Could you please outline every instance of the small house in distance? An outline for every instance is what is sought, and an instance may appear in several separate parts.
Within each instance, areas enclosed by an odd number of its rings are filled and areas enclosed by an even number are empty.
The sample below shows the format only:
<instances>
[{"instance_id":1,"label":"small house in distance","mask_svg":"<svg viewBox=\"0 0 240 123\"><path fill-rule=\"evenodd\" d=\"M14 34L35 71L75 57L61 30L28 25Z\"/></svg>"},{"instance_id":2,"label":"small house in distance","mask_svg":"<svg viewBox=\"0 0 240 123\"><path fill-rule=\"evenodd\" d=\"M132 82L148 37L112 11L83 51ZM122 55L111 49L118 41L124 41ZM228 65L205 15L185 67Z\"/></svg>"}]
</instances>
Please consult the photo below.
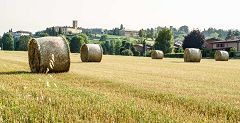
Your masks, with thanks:
<instances>
[{"instance_id":1,"label":"small house in distance","mask_svg":"<svg viewBox=\"0 0 240 123\"><path fill-rule=\"evenodd\" d=\"M131 37L138 37L138 31L134 30L124 30L124 36Z\"/></svg>"},{"instance_id":2,"label":"small house in distance","mask_svg":"<svg viewBox=\"0 0 240 123\"><path fill-rule=\"evenodd\" d=\"M214 39L210 39L206 40L205 44L204 44L207 49L212 50L221 50L230 51L231 48L234 48L238 51L240 51L240 38L234 37L236 38L232 38L228 40L222 40Z\"/></svg>"},{"instance_id":3,"label":"small house in distance","mask_svg":"<svg viewBox=\"0 0 240 123\"><path fill-rule=\"evenodd\" d=\"M213 38L209 38L211 39L207 39L204 44L204 47L207 49L212 50L213 48L212 44L210 43L217 41L221 41L219 39Z\"/></svg>"},{"instance_id":4,"label":"small house in distance","mask_svg":"<svg viewBox=\"0 0 240 123\"><path fill-rule=\"evenodd\" d=\"M136 49L135 50L141 53L145 50L144 49L143 44L136 44L132 46ZM146 46L146 51L149 51L153 49L153 46L147 45Z\"/></svg>"},{"instance_id":5,"label":"small house in distance","mask_svg":"<svg viewBox=\"0 0 240 123\"><path fill-rule=\"evenodd\" d=\"M33 34L31 32L27 31L15 31L17 32L12 32L14 38L20 38L20 37L25 35L26 36L31 36Z\"/></svg>"},{"instance_id":6,"label":"small house in distance","mask_svg":"<svg viewBox=\"0 0 240 123\"><path fill-rule=\"evenodd\" d=\"M239 42L240 44L240 39L236 40L232 40L222 41L216 41L211 43L212 45L212 49L215 50L223 50L230 51L231 48L234 48L238 51L240 51L240 47Z\"/></svg>"}]
</instances>

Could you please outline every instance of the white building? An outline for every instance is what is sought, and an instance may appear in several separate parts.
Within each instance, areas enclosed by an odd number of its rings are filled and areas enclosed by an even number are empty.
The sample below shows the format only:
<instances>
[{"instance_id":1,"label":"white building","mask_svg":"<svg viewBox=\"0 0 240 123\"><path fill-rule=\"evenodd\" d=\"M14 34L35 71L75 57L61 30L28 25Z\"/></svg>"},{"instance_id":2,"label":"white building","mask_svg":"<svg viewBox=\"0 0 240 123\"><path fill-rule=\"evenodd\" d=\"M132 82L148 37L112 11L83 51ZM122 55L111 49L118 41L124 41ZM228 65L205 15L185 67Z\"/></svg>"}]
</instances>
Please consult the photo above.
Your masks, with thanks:
<instances>
[{"instance_id":1,"label":"white building","mask_svg":"<svg viewBox=\"0 0 240 123\"><path fill-rule=\"evenodd\" d=\"M78 23L76 20L73 20L73 24L72 27L68 26L60 26L50 27L46 29L48 33L51 33L49 32L53 33L53 31L57 33L60 33L61 31L61 34L68 35L81 33L82 31L83 30L79 27L78 26L77 22ZM56 34L48 34L50 35L54 35Z\"/></svg>"},{"instance_id":2,"label":"white building","mask_svg":"<svg viewBox=\"0 0 240 123\"><path fill-rule=\"evenodd\" d=\"M20 38L20 36L24 36L25 35L29 36L33 34L32 33L28 31L17 31L15 32L11 32L14 38Z\"/></svg>"}]
</instances>

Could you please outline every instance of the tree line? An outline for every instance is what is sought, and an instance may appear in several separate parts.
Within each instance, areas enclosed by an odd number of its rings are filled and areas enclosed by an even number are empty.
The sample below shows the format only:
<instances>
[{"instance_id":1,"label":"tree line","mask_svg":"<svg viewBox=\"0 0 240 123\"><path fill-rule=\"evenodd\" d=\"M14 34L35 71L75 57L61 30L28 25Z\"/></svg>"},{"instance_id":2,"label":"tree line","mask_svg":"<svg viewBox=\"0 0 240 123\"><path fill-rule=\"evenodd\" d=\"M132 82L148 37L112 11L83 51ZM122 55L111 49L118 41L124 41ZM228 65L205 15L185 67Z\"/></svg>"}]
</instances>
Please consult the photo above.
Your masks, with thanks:
<instances>
[{"instance_id":1,"label":"tree line","mask_svg":"<svg viewBox=\"0 0 240 123\"><path fill-rule=\"evenodd\" d=\"M137 41L138 40L137 44L142 44L144 51L138 51L133 47L136 43L132 42L127 39L119 40L120 39L107 40L107 35L102 35L98 42L94 42L101 45L103 49L104 54L115 55L119 55L142 56L149 56L150 51L146 50L147 46L146 40L150 38L154 40L154 44L152 48L154 50L161 50L165 53L173 53L174 49L173 45L175 40L182 39L183 43L182 49L174 52L182 52L186 48L197 48L204 49L203 45L206 38L216 38L221 40L230 39L234 36L239 36L240 32L237 30L230 30L226 31L226 30L210 28L201 32L202 31L196 30L190 31L188 26L181 26L179 29L172 27L168 28L166 27L158 27L154 29L152 28L139 30L138 36ZM50 33L52 33L51 30L47 30L43 31L36 32L34 36L21 36L17 38L13 37L12 33L8 32L9 33L4 33L2 37L0 37L0 47L4 50L15 50L26 51L27 49L28 41L33 37L42 37L49 36ZM65 37L69 42L70 50L72 53L76 53L80 52L80 47L84 44L89 42L87 34L80 33L82 34L69 35ZM55 35L61 35L61 31L53 33ZM123 25L120 26L123 28Z\"/></svg>"},{"instance_id":2,"label":"tree line","mask_svg":"<svg viewBox=\"0 0 240 123\"><path fill-rule=\"evenodd\" d=\"M141 56L145 56L151 54L148 52L146 52L146 40L148 37L147 31L141 30L139 32L139 42L142 43L143 49L144 47L143 53L138 51L133 47L133 43L126 40L106 40L102 38L100 39L98 43L102 46L104 54L115 55ZM1 38L0 43L3 50L14 50L27 51L28 41L33 37L29 36L21 36L18 38L14 38L12 34L10 33L4 33L4 34ZM171 53L173 49L174 38L174 34L171 28L161 28L158 33L158 36L156 37L153 49L157 50L161 50L165 53ZM186 47L196 48L200 48L201 50L203 43L204 45L205 37L201 31L197 30L193 30L191 33L186 36L185 37L183 43L183 49L188 48ZM66 38L69 42L70 50L73 53L78 53L80 52L80 48L83 44L88 43L89 43L87 34L76 34L78 35L66 36ZM37 33L33 36L36 37L43 37L47 35L42 33Z\"/></svg>"},{"instance_id":3,"label":"tree line","mask_svg":"<svg viewBox=\"0 0 240 123\"><path fill-rule=\"evenodd\" d=\"M33 37L26 35L21 36L17 38L14 38L12 34L13 33L11 33L7 32L9 33L4 33L2 37L0 37L0 46L2 50L8 50L13 51L11 50L22 51L27 51L28 41Z\"/></svg>"}]
</instances>

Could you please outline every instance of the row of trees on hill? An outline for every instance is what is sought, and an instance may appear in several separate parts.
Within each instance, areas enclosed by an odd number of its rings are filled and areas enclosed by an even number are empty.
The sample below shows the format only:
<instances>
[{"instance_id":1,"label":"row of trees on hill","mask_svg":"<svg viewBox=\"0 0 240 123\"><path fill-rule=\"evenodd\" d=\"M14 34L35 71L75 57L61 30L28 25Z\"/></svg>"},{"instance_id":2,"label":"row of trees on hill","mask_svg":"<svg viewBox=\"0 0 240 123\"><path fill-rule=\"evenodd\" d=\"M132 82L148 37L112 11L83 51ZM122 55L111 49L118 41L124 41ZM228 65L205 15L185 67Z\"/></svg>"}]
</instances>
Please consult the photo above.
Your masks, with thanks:
<instances>
[{"instance_id":1,"label":"row of trees on hill","mask_svg":"<svg viewBox=\"0 0 240 123\"><path fill-rule=\"evenodd\" d=\"M10 50L23 51L27 51L28 41L33 37L25 35L24 35L17 38L14 38L12 34L13 33L4 33L1 39L0 40L0 46L2 49L3 50L8 50L12 51Z\"/></svg>"},{"instance_id":2,"label":"row of trees on hill","mask_svg":"<svg viewBox=\"0 0 240 123\"><path fill-rule=\"evenodd\" d=\"M161 50L165 53L170 53L173 51L174 37L174 31L180 34L185 34L187 35L183 37L183 49L188 48L196 48L203 49L203 45L205 40L205 37L203 33L198 30L194 30L189 33L189 30L187 26L182 26L177 30L173 28L159 28L158 30L158 34L155 40L154 47L155 50ZM141 40L142 36L144 38L148 38L146 35L146 31L142 29L139 32L139 36ZM145 44L143 41L143 45Z\"/></svg>"},{"instance_id":3,"label":"row of trees on hill","mask_svg":"<svg viewBox=\"0 0 240 123\"><path fill-rule=\"evenodd\" d=\"M222 40L226 40L229 39L234 36L240 36L240 34L239 30L227 30L211 28L210 28L202 30L202 33L205 37L207 39L213 38ZM176 28L172 26L169 28L172 30L173 34L174 40L181 41L183 41L185 36L187 36L190 32L190 30L188 26L185 25L178 28ZM157 38L159 33L164 27L158 27L156 28L148 28L144 30L146 33L146 37L149 38L153 39L153 40Z\"/></svg>"},{"instance_id":4,"label":"row of trees on hill","mask_svg":"<svg viewBox=\"0 0 240 123\"><path fill-rule=\"evenodd\" d=\"M136 50L133 46L133 43L125 41L116 40L112 40L110 41L104 41L100 43L103 49L103 53L105 54L112 55L118 55L133 56L140 56L141 54L140 52Z\"/></svg>"},{"instance_id":5,"label":"row of trees on hill","mask_svg":"<svg viewBox=\"0 0 240 123\"><path fill-rule=\"evenodd\" d=\"M98 42L94 42L101 44L104 54L115 55L128 55L141 56L139 55L145 56L150 53L144 51L146 51L146 40L150 38L154 39L155 43L154 41L153 49L157 50L161 50L165 53L171 53L173 50L174 39L175 33L185 35L183 38L183 49L188 48L198 48L203 49L203 45L205 40L205 35L209 34L209 33L213 34L216 30L218 33L222 33L226 35L226 39L229 39L234 36L239 36L240 32L237 30L230 30L226 33L225 31L213 29L209 29L202 32L198 30L194 30L190 32L187 26L183 26L178 29L172 28L174 27L169 28L163 27L165 28L158 27L156 32L154 29L149 29L145 30L141 29L139 32L138 44L140 42L145 50L142 52L137 51L133 46L133 42L132 42L125 40L121 40L117 39L107 40L107 35L102 35ZM0 39L0 44L2 49L5 50L21 50L26 51L27 49L28 41L33 37L29 36L22 36L18 38L14 38L11 33L4 33L4 34ZM66 36L69 42L71 52L76 53L80 52L80 47L85 43L89 43L87 34L75 34L77 35ZM48 36L48 33L45 31L41 31L35 33L34 37L41 37Z\"/></svg>"}]
</instances>

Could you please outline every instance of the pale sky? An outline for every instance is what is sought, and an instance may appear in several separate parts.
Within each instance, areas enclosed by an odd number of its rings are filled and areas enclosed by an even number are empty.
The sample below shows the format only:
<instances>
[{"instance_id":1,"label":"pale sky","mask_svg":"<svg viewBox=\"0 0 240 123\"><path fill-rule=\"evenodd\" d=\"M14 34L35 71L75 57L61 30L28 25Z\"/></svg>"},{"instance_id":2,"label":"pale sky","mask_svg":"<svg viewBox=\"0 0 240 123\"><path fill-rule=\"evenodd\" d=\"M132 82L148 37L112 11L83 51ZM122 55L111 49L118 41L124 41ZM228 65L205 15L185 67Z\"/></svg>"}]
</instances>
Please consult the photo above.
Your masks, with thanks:
<instances>
[{"instance_id":1,"label":"pale sky","mask_svg":"<svg viewBox=\"0 0 240 123\"><path fill-rule=\"evenodd\" d=\"M98 27L110 29L118 27L122 24L128 29L134 29L138 30L142 28L148 28L160 26L170 26L179 27L183 25L188 25L190 29L197 28L201 29L211 27L227 29L240 29L240 19L239 10L240 0L0 0L0 36L11 28L15 31L20 30L32 31L33 32L43 30L47 27L52 26L72 26L72 20L78 20L78 27L91 28Z\"/></svg>"}]
</instances>

